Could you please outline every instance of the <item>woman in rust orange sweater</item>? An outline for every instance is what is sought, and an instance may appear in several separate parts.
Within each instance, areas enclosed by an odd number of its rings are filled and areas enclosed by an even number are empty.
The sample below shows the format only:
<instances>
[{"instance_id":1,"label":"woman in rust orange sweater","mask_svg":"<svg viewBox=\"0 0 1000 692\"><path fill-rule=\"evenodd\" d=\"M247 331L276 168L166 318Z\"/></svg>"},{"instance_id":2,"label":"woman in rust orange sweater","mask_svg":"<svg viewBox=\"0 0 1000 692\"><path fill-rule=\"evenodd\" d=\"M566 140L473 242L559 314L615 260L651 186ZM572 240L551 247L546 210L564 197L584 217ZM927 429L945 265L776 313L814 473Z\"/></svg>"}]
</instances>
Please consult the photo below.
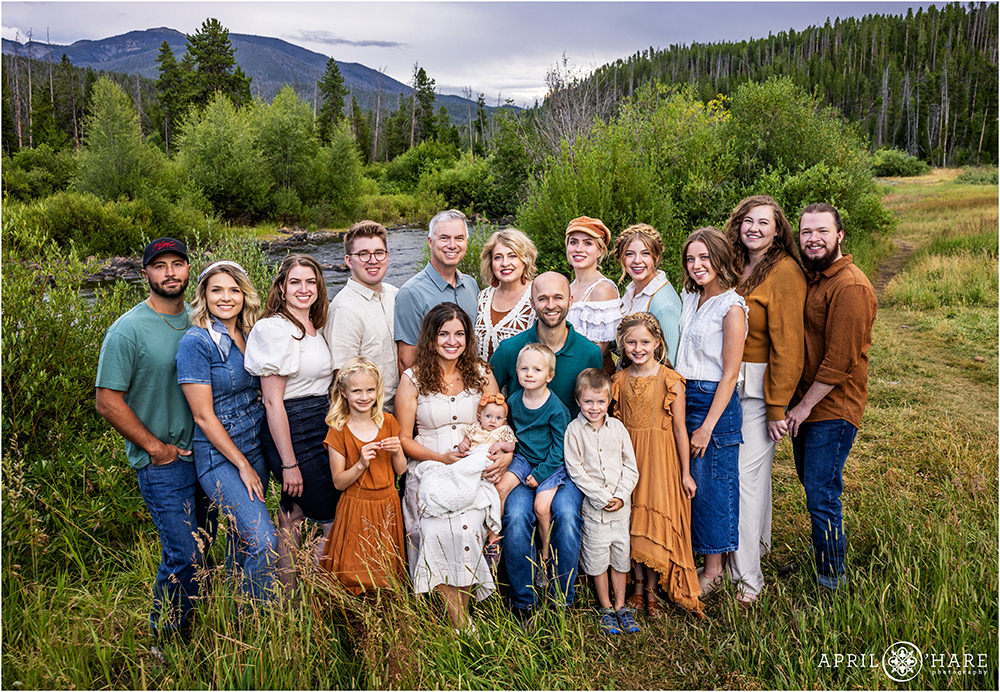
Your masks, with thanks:
<instances>
[{"instance_id":1,"label":"woman in rust orange sweater","mask_svg":"<svg viewBox=\"0 0 1000 692\"><path fill-rule=\"evenodd\" d=\"M802 371L804 358L803 314L806 285L791 227L780 205L770 196L756 195L740 201L725 226L725 232L733 246L740 282L735 290L745 298L749 311L749 323L738 390L743 408L743 441L739 456L740 499L739 518L739 549L729 555L728 568L731 579L736 582L739 603L747 608L754 603L764 584L760 560L771 548L771 472L775 446L786 434L785 410L794 392Z\"/></svg>"}]
</instances>

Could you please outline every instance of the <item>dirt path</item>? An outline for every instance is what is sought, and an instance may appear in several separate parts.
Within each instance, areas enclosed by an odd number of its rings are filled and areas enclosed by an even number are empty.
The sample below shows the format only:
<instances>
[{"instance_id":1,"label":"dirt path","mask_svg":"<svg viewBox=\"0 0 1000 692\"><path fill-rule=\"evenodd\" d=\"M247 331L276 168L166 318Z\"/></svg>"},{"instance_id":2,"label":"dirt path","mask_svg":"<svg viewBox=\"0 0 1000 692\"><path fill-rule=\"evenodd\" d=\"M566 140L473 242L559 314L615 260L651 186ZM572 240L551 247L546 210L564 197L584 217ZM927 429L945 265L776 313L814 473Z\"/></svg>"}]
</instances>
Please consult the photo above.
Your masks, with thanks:
<instances>
[{"instance_id":1,"label":"dirt path","mask_svg":"<svg viewBox=\"0 0 1000 692\"><path fill-rule=\"evenodd\" d=\"M884 291L891 279L902 271L908 259L917 249L916 245L906 240L898 239L892 239L896 247L896 251L882 262L877 269L874 288L881 307Z\"/></svg>"}]
</instances>

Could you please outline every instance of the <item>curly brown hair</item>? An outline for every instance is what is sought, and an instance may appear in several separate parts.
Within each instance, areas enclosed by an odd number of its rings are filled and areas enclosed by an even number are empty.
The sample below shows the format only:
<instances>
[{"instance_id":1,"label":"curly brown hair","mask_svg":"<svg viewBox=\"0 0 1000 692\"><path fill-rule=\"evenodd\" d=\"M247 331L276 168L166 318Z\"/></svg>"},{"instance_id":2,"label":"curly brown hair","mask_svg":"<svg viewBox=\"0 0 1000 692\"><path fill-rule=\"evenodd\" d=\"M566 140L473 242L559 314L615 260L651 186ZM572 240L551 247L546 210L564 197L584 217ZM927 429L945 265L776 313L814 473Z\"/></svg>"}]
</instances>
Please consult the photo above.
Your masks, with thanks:
<instances>
[{"instance_id":1,"label":"curly brown hair","mask_svg":"<svg viewBox=\"0 0 1000 692\"><path fill-rule=\"evenodd\" d=\"M490 371L489 365L479 357L471 317L458 305L451 302L444 302L431 309L424 318L416 346L416 355L413 367L414 377L419 393L423 395L442 393L445 387L439 355L437 351L437 336L444 324L456 318L460 321L466 337L466 345L457 362L457 367L466 390L472 389L481 391L487 382L485 375Z\"/></svg>"},{"instance_id":2,"label":"curly brown hair","mask_svg":"<svg viewBox=\"0 0 1000 692\"><path fill-rule=\"evenodd\" d=\"M314 258L305 254L290 254L280 264L279 269L273 280L266 299L263 316L265 318L280 315L287 319L300 330L301 335L293 338L300 340L305 337L306 333L304 326L288 310L284 295L284 285L291 270L298 266L304 266L313 270L317 281L317 299L310 308L309 316L315 329L320 330L326 325L328 306L327 293L321 267Z\"/></svg>"},{"instance_id":3,"label":"curly brown hair","mask_svg":"<svg viewBox=\"0 0 1000 692\"><path fill-rule=\"evenodd\" d=\"M690 293L701 293L703 289L688 272L686 259L688 247L695 242L701 242L706 246L712 267L717 275L720 286L725 290L735 287L739 281L739 274L735 271L733 259L733 251L728 240L717 228L709 226L697 229L690 234L684 243L681 254L682 265L684 266L684 288Z\"/></svg>"},{"instance_id":4,"label":"curly brown hair","mask_svg":"<svg viewBox=\"0 0 1000 692\"><path fill-rule=\"evenodd\" d=\"M733 248L735 272L741 277L744 268L749 260L749 253L740 236L740 230L744 217L754 208L760 206L770 206L773 212L775 229L775 238L763 257L754 268L749 276L737 285L736 290L741 296L747 296L763 281L778 262L786 256L790 256L801 267L798 249L791 226L781 206L773 197L766 195L755 195L744 199L735 207L723 230Z\"/></svg>"}]
</instances>

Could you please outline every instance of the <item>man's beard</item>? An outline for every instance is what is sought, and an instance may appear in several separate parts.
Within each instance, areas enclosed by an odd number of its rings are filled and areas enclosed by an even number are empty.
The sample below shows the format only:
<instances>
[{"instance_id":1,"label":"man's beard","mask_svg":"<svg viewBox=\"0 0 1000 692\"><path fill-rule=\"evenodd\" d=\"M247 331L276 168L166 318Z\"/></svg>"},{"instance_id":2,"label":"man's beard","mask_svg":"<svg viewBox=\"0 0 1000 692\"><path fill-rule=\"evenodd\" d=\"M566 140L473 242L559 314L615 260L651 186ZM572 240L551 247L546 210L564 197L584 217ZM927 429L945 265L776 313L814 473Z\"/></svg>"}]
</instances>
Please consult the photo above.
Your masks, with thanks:
<instances>
[{"instance_id":1,"label":"man's beard","mask_svg":"<svg viewBox=\"0 0 1000 692\"><path fill-rule=\"evenodd\" d=\"M544 315L544 313L536 313L538 321L542 322L546 327L553 328L557 327L566 321L568 313L568 310L562 310L558 316L553 316ZM556 322L550 322L550 320L555 317Z\"/></svg>"},{"instance_id":2,"label":"man's beard","mask_svg":"<svg viewBox=\"0 0 1000 692\"><path fill-rule=\"evenodd\" d=\"M823 256L816 258L811 258L803 254L801 257L804 268L809 272L815 274L821 273L831 266L836 261L838 253L839 246L833 250L829 250Z\"/></svg>"},{"instance_id":3,"label":"man's beard","mask_svg":"<svg viewBox=\"0 0 1000 692\"><path fill-rule=\"evenodd\" d=\"M185 292L189 282L189 278L185 278L175 289L163 289L162 284L166 282L155 283L148 281L151 292L161 297L169 299L174 299L183 295Z\"/></svg>"}]
</instances>

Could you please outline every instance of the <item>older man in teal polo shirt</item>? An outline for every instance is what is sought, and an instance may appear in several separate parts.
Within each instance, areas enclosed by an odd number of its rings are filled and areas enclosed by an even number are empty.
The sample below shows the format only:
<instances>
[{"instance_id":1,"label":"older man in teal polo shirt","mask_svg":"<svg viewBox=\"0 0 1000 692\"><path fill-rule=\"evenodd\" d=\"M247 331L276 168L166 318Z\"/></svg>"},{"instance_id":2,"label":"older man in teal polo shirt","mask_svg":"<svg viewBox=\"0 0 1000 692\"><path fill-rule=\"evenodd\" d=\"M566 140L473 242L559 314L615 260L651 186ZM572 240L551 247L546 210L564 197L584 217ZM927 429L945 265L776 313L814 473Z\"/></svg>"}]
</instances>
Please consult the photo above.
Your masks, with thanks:
<instances>
[{"instance_id":1,"label":"older man in teal polo shirt","mask_svg":"<svg viewBox=\"0 0 1000 692\"><path fill-rule=\"evenodd\" d=\"M470 317L474 324L476 319L479 288L474 278L461 273L457 268L467 252L468 233L467 218L461 211L452 209L438 213L430 221L428 235L430 259L425 268L403 284L396 297L394 312L394 334L396 339L400 375L412 365L415 357L417 341L424 317L431 308L443 302L457 303ZM473 335L469 334L466 338L472 343Z\"/></svg>"},{"instance_id":2,"label":"older man in teal polo shirt","mask_svg":"<svg viewBox=\"0 0 1000 692\"><path fill-rule=\"evenodd\" d=\"M602 368L601 348L578 333L566 322L570 301L569 281L559 273L549 272L538 276L532 283L532 304L537 316L536 326L501 342L490 361L500 388L506 387L509 395L521 389L516 374L517 353L529 342L539 342L549 347L556 355L555 375L548 387L576 417L579 409L574 396L575 381L580 372L588 368ZM533 538L535 526L534 490L522 483L511 491L505 502L503 521L503 553L510 587L509 596L512 609L525 622L536 604L533 588L535 559ZM569 479L559 488L551 504L552 518L550 542L553 558L549 595L558 604L571 604L575 597L574 585L581 544L582 521L580 511L583 495Z\"/></svg>"}]
</instances>

